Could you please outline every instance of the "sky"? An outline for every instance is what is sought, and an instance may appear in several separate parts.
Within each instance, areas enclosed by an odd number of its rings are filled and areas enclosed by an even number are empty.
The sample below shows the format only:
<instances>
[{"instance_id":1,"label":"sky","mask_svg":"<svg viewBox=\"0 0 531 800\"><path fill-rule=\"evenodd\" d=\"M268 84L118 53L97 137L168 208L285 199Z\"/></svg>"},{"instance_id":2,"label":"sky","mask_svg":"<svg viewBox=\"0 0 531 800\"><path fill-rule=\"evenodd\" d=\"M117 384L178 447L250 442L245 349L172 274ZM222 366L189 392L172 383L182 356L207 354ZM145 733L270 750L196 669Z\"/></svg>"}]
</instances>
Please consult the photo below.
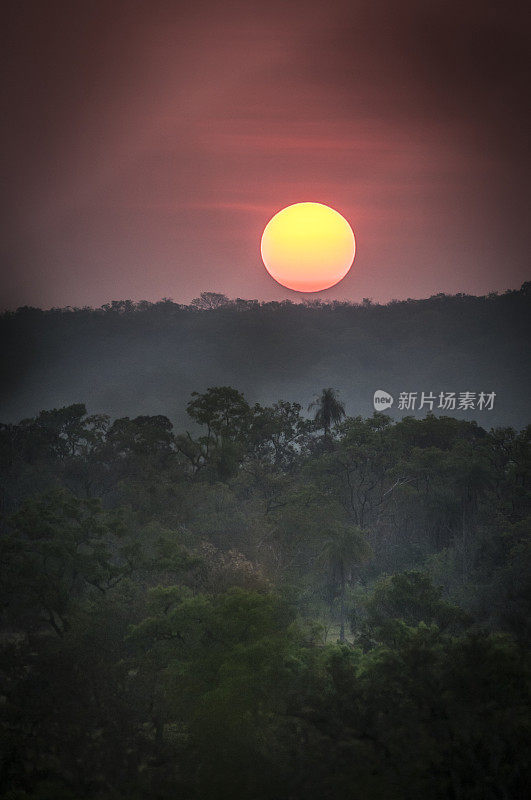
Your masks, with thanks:
<instances>
[{"instance_id":1,"label":"sky","mask_svg":"<svg viewBox=\"0 0 531 800\"><path fill-rule=\"evenodd\" d=\"M483 294L517 287L529 277L529 13L524 3L477 0L381 0L252 2L159 0L12 0L4 5L2 103L8 114L2 132L4 202L0 288L0 308L100 305L116 299L189 301L203 290L263 300L316 298L382 302L443 292ZM348 219L356 235L357 255L349 275L333 288L309 296L277 285L260 262L260 237L270 217L288 204L307 201L329 204Z\"/></svg>"}]
</instances>

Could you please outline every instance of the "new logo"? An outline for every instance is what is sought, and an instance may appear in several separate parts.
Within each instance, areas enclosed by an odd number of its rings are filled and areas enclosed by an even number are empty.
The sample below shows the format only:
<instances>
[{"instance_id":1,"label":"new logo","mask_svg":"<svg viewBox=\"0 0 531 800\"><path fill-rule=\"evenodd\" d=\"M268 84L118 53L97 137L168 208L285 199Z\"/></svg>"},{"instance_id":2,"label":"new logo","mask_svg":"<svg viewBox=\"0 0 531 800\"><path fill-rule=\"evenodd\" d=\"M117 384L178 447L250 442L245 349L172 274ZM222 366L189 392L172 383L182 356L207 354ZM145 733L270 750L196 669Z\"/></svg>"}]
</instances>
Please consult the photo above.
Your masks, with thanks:
<instances>
[{"instance_id":1,"label":"new logo","mask_svg":"<svg viewBox=\"0 0 531 800\"><path fill-rule=\"evenodd\" d=\"M374 410L380 411L391 407L394 401L392 396L388 393L382 390L375 390L373 400Z\"/></svg>"}]
</instances>

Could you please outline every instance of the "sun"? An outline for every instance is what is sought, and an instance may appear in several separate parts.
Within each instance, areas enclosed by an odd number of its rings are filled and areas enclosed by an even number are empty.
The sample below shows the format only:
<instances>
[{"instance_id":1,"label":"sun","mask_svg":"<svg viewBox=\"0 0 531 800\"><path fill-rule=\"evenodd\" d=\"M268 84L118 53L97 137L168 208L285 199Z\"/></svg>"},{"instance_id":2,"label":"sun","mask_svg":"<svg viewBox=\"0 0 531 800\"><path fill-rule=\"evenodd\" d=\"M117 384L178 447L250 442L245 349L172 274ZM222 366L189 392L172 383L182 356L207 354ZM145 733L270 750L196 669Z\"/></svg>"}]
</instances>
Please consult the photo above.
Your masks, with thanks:
<instances>
[{"instance_id":1,"label":"sun","mask_svg":"<svg viewBox=\"0 0 531 800\"><path fill-rule=\"evenodd\" d=\"M317 292L333 286L343 279L350 269L354 259L356 248L355 238L351 227L345 218L335 210L323 204L314 202L301 202L286 207L273 216L266 226L261 239L261 253L264 264L270 275L283 286L299 292Z\"/></svg>"}]
</instances>

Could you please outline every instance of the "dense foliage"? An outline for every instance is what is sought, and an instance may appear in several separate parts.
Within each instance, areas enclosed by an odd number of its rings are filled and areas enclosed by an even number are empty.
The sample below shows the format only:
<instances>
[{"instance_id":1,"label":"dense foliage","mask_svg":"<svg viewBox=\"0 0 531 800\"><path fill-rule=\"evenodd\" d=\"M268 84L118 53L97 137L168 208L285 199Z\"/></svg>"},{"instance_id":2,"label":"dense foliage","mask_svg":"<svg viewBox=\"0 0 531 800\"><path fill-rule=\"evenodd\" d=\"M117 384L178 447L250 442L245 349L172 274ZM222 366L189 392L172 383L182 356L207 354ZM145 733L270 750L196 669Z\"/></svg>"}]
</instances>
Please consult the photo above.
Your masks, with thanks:
<instances>
[{"instance_id":1,"label":"dense foliage","mask_svg":"<svg viewBox=\"0 0 531 800\"><path fill-rule=\"evenodd\" d=\"M485 430L474 422L430 415L424 418L347 417L339 396L329 388L317 395L309 418L298 403L280 401L271 406L251 405L236 388L217 386L192 395L188 407L192 433L176 433L165 415L110 419L76 404L0 427L1 491L1 800L151 799L352 800L515 800L524 797L528 779L529 703L527 654L530 641L529 431Z\"/></svg>"}]
</instances>

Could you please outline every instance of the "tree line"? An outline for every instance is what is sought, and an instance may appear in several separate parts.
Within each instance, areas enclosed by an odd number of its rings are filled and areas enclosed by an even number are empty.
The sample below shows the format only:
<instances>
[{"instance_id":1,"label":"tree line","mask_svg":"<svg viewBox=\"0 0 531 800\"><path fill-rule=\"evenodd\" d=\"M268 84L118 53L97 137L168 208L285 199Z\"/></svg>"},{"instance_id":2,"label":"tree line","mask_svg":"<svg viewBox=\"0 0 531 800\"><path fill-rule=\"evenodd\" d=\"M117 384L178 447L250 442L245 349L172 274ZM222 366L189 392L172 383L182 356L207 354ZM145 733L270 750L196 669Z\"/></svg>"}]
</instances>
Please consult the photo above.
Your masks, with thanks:
<instances>
[{"instance_id":1,"label":"tree line","mask_svg":"<svg viewBox=\"0 0 531 800\"><path fill-rule=\"evenodd\" d=\"M471 410L456 414L485 427L510 425L519 429L528 423L529 371L525 369L531 335L530 289L526 284L521 289L482 297L442 294L420 300L393 301L387 304L313 301L302 303L231 299L207 291L187 305L166 299L154 303L119 300L98 308L37 309L23 308L0 315L0 335L4 345L0 353L0 420L12 422L36 415L40 409L63 407L83 400L92 412L103 412L115 417L164 414L181 430L188 424L185 409L191 392L218 385L236 385L251 401L270 407L278 397L307 406L317 386L336 387L349 414L367 416L372 413L374 390L383 389L397 399L401 392L458 392L496 392L494 408L479 415ZM396 420L401 415L396 403L389 412Z\"/></svg>"}]
</instances>

